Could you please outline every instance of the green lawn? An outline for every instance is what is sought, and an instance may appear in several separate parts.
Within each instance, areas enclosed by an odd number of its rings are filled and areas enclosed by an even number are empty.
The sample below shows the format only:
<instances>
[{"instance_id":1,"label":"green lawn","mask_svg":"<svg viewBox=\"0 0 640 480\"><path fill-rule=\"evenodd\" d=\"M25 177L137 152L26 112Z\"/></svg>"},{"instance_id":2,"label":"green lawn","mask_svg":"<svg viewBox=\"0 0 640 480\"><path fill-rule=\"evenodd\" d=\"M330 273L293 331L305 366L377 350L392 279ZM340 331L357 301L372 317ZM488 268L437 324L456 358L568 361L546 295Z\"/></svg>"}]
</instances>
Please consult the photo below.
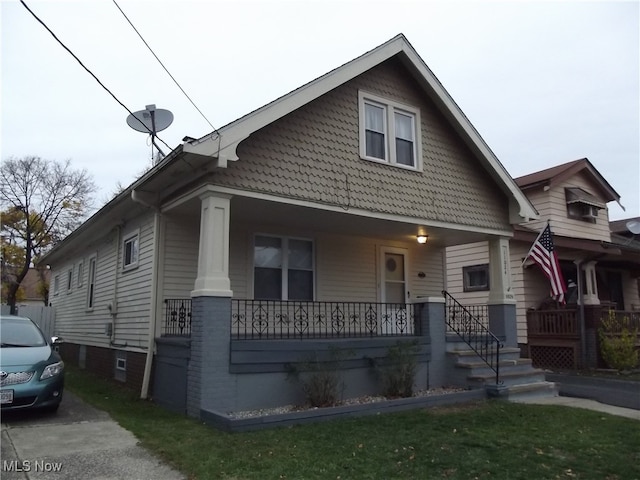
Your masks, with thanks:
<instances>
[{"instance_id":1,"label":"green lawn","mask_svg":"<svg viewBox=\"0 0 640 480\"><path fill-rule=\"evenodd\" d=\"M223 433L189 418L167 412L148 402L136 399L136 394L72 367L67 372L67 388L86 401L110 413L114 419L137 436L142 444L193 479L525 479L572 479L625 480L640 479L640 422L590 411L564 407L525 405L494 401L392 414L246 433Z\"/></svg>"}]
</instances>

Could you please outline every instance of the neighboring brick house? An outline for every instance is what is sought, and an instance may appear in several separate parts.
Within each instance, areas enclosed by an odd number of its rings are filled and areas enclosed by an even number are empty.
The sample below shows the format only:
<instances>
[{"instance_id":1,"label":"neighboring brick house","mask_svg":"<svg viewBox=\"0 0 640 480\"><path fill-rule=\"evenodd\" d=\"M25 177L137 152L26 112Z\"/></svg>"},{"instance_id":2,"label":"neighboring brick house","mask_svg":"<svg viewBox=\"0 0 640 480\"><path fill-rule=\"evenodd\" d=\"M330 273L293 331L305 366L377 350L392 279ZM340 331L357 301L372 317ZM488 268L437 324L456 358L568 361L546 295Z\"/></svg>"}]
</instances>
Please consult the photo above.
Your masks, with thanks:
<instances>
[{"instance_id":1,"label":"neighboring brick house","mask_svg":"<svg viewBox=\"0 0 640 480\"><path fill-rule=\"evenodd\" d=\"M400 35L373 50L198 140L188 139L82 225L42 260L51 266L53 278L73 279L50 298L57 311L57 329L66 342L62 352L71 360L133 385L169 406L196 416L289 403L301 400L297 387L286 381L288 365L318 351L325 355L331 345L356 351L347 371L346 397L375 391L369 363L399 339L416 339L420 345L417 387L451 385L445 335L445 248L481 240L489 243L493 268L489 311L490 321L507 346L515 346L515 302L508 289L510 272L501 268L508 253L513 226L536 217L534 208L404 36Z\"/></svg>"}]
</instances>

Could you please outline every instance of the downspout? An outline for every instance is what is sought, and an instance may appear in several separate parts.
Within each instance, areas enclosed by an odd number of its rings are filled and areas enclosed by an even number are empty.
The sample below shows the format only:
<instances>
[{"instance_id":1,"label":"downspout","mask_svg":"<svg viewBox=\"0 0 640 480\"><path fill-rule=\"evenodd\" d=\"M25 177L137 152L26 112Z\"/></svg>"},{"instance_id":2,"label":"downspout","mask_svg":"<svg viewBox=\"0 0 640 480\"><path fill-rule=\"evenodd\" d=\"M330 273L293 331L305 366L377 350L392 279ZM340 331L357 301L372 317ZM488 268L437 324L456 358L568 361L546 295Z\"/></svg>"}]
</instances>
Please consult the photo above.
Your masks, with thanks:
<instances>
[{"instance_id":1,"label":"downspout","mask_svg":"<svg viewBox=\"0 0 640 480\"><path fill-rule=\"evenodd\" d=\"M147 353L140 396L141 399L147 399L148 397L155 344L155 338L157 323L158 280L157 277L157 272L159 260L160 236L160 224L161 216L158 208L152 207L155 211L154 218L154 243L153 247L154 251L153 259L151 269L151 293L150 316ZM133 194L132 196L133 201L139 201Z\"/></svg>"},{"instance_id":2,"label":"downspout","mask_svg":"<svg viewBox=\"0 0 640 480\"><path fill-rule=\"evenodd\" d=\"M114 279L114 283L113 296L111 302L107 305L111 318L111 322L109 344L112 347L127 347L126 343L123 345L117 345L115 341L116 335L116 321L118 310L118 282L119 274L118 270L120 265L118 261L119 257L122 238L122 225L118 225L115 227L116 231L116 269Z\"/></svg>"}]
</instances>

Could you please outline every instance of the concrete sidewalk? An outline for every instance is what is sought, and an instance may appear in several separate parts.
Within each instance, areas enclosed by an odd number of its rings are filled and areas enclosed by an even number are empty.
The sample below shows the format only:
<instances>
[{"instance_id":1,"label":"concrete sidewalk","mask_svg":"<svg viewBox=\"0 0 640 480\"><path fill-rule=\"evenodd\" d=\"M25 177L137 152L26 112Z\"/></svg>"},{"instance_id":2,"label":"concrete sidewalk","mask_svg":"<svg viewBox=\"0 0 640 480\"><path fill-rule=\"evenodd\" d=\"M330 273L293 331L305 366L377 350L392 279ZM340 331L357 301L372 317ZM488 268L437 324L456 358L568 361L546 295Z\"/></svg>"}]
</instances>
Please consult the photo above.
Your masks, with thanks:
<instances>
[{"instance_id":1,"label":"concrete sidewalk","mask_svg":"<svg viewBox=\"0 0 640 480\"><path fill-rule=\"evenodd\" d=\"M586 409L596 411L613 415L625 417L640 421L640 411L638 410L601 403L597 401L588 399L563 396L555 396L551 397L527 398L520 400L513 400L518 403L549 405L558 405Z\"/></svg>"},{"instance_id":2,"label":"concrete sidewalk","mask_svg":"<svg viewBox=\"0 0 640 480\"><path fill-rule=\"evenodd\" d=\"M72 479L89 478L105 480L181 480L185 477L165 464L141 447L133 434L121 427L104 412L97 410L66 391L58 414L47 414L35 412L2 415L1 440L1 451L2 463L0 475L3 480L32 479Z\"/></svg>"}]
</instances>

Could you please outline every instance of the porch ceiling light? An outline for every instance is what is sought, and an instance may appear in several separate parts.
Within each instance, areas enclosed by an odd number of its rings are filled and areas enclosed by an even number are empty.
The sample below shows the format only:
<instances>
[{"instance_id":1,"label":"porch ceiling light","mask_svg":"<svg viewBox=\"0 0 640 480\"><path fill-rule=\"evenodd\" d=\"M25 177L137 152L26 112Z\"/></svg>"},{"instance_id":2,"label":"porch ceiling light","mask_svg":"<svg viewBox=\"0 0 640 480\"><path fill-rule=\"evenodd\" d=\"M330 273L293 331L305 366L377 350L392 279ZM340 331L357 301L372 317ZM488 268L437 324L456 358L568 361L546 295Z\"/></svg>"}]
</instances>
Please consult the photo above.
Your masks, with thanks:
<instances>
[{"instance_id":1,"label":"porch ceiling light","mask_svg":"<svg viewBox=\"0 0 640 480\"><path fill-rule=\"evenodd\" d=\"M428 235L418 235L417 238L417 242L420 244L426 244L428 239Z\"/></svg>"}]
</instances>

